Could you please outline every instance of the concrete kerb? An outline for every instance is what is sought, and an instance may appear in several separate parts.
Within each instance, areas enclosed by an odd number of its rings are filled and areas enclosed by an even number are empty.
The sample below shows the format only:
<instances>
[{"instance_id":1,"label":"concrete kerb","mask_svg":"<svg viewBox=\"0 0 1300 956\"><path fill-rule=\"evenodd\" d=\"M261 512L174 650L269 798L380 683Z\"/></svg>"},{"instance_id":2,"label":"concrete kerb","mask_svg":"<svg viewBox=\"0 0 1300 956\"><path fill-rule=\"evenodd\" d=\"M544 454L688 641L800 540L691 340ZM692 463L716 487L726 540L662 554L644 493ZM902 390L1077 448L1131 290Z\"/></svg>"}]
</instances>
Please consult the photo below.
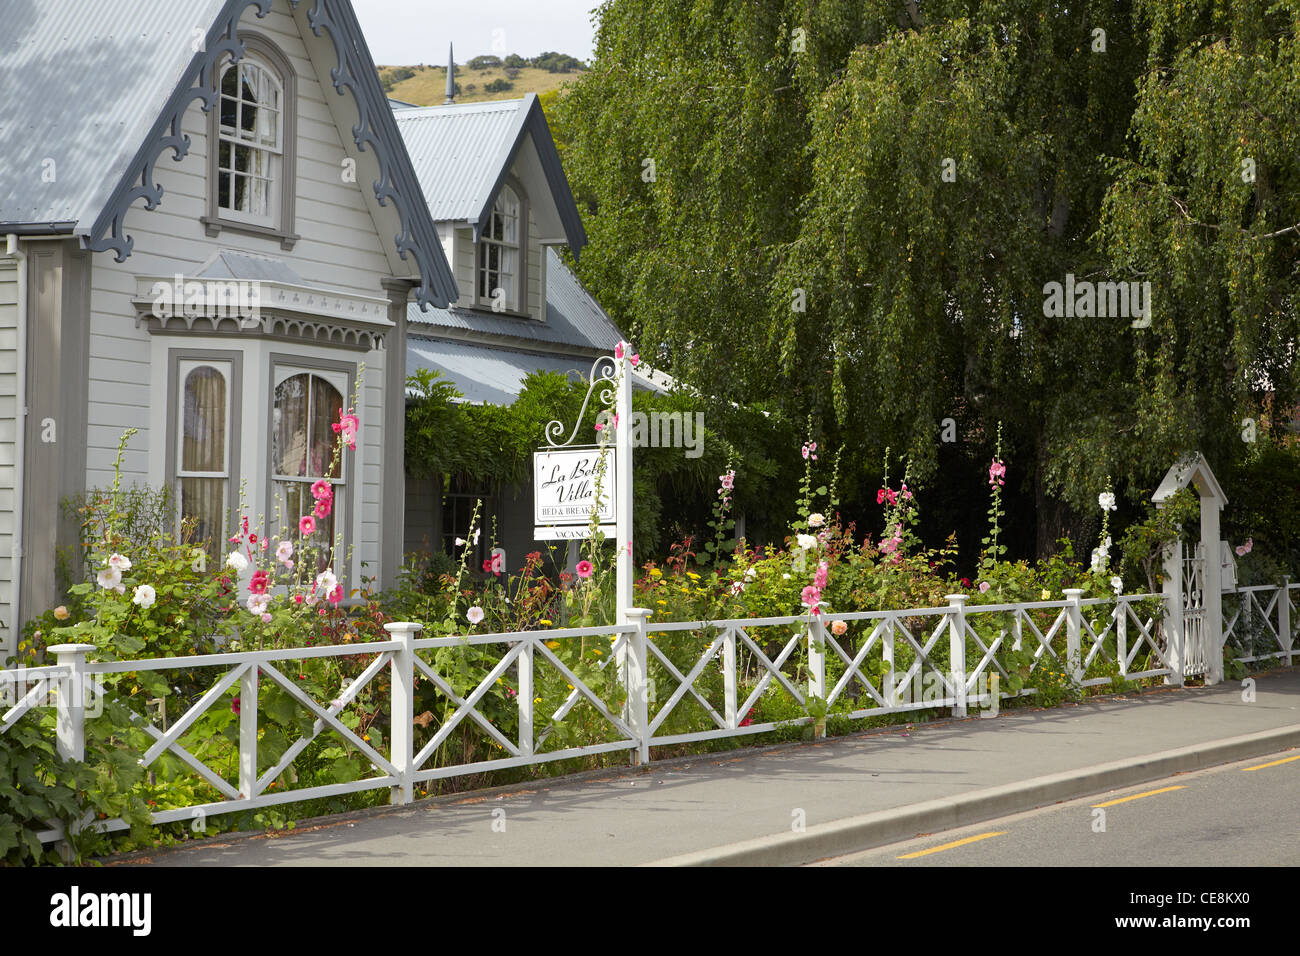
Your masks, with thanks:
<instances>
[{"instance_id":1,"label":"concrete kerb","mask_svg":"<svg viewBox=\"0 0 1300 956\"><path fill-rule=\"evenodd\" d=\"M958 797L935 800L811 826L804 833L785 833L658 860L643 866L781 866L800 865L914 838L919 834L937 832L1147 782L1178 773L1191 772L1300 746L1300 724L1146 755L989 788Z\"/></svg>"}]
</instances>

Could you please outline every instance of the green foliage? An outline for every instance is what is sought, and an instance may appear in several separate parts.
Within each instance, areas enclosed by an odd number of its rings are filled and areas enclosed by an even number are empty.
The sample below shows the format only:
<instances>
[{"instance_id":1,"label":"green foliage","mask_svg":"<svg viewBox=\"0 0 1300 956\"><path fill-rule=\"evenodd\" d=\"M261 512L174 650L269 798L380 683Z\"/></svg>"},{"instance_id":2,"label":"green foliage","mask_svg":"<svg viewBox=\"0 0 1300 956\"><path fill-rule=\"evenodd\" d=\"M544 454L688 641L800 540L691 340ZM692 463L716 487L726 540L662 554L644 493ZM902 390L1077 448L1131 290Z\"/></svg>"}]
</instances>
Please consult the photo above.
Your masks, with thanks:
<instances>
[{"instance_id":1,"label":"green foliage","mask_svg":"<svg viewBox=\"0 0 1300 956\"><path fill-rule=\"evenodd\" d=\"M1148 591L1153 592L1160 590L1162 576L1161 567L1165 549L1187 534L1200 534L1196 524L1199 514L1200 501L1191 488L1184 488L1170 496L1160 508L1150 505L1145 519L1130 525L1120 542L1124 567L1142 572Z\"/></svg>"},{"instance_id":2,"label":"green foliage","mask_svg":"<svg viewBox=\"0 0 1300 956\"><path fill-rule=\"evenodd\" d=\"M685 7L669 0L613 0L602 7L595 60L549 112L590 238L578 268L585 283L652 361L681 379L737 402L768 402L793 422L813 413L831 441L848 447L846 499L853 503L881 448L893 447L912 459L917 488L933 483L940 462L935 423L949 415L985 441L998 420L1019 462L1018 482L1040 513L1039 553L1066 530L1081 544L1108 474L1121 500L1132 500L1186 450L1202 450L1220 471L1247 452L1238 432L1268 389L1276 392L1275 416L1294 406L1298 392L1293 344L1300 330L1294 255L1300 211L1300 147L1293 118L1300 103L1300 3L1208 3L1006 0L981 4L779 0L762 4L725 0ZM1153 325L1135 330L1128 315L1052 318L1043 315L1043 286L1068 274L1092 281L1150 281Z\"/></svg>"}]
</instances>

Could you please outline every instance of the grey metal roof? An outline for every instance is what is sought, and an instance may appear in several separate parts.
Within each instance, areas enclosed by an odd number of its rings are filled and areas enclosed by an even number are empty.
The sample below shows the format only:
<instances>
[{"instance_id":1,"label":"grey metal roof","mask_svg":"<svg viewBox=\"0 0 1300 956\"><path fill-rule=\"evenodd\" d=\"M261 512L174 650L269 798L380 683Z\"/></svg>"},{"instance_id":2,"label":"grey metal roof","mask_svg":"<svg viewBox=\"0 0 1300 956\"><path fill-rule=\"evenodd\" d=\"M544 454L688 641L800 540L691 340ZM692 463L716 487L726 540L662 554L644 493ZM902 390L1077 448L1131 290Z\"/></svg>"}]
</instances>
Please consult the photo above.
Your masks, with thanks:
<instances>
[{"instance_id":1,"label":"grey metal roof","mask_svg":"<svg viewBox=\"0 0 1300 956\"><path fill-rule=\"evenodd\" d=\"M224 0L0 0L0 76L4 80L0 101L0 138L5 156L0 164L0 224L80 223L84 229L103 208L194 55L193 30L206 31L224 5Z\"/></svg>"},{"instance_id":2,"label":"grey metal roof","mask_svg":"<svg viewBox=\"0 0 1300 956\"><path fill-rule=\"evenodd\" d=\"M233 250L222 250L208 260L196 273L196 277L202 278L276 282L291 285L305 285L303 278L282 259Z\"/></svg>"},{"instance_id":3,"label":"grey metal roof","mask_svg":"<svg viewBox=\"0 0 1300 956\"><path fill-rule=\"evenodd\" d=\"M394 110L394 116L409 151L434 222L459 221L477 224L485 220L525 135L531 135L571 248L577 256L587 238L537 95L529 93L522 99Z\"/></svg>"},{"instance_id":4,"label":"grey metal roof","mask_svg":"<svg viewBox=\"0 0 1300 956\"><path fill-rule=\"evenodd\" d=\"M411 335L407 341L407 375L411 375L416 369L427 368L438 371L460 391L467 402L512 405L522 389L525 377L531 372L544 371L564 373L573 371L585 376L590 373L591 360L585 358L529 353L477 344L434 339Z\"/></svg>"},{"instance_id":5,"label":"grey metal roof","mask_svg":"<svg viewBox=\"0 0 1300 956\"><path fill-rule=\"evenodd\" d=\"M396 110L395 117L412 159L434 221L477 221L484 206L484 196L492 188L498 172L505 164L522 129L524 117L523 99Z\"/></svg>"},{"instance_id":6,"label":"grey metal roof","mask_svg":"<svg viewBox=\"0 0 1300 956\"><path fill-rule=\"evenodd\" d=\"M624 337L608 316L553 249L546 249L546 283L547 305L545 322L468 309L433 309L423 312L413 306L407 308L413 334L418 334L421 326L443 328L464 335L502 340L502 344L525 347L531 342L573 347L585 352L609 352Z\"/></svg>"}]
</instances>

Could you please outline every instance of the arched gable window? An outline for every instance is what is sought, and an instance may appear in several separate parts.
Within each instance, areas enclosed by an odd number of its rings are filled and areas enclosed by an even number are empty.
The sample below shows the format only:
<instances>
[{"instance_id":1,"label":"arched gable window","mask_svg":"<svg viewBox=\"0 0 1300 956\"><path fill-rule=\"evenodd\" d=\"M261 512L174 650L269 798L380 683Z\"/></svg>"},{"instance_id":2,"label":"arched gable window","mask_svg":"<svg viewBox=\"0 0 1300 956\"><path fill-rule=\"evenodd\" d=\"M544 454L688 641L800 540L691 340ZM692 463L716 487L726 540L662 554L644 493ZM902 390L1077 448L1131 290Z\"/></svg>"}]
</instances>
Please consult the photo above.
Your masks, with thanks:
<instances>
[{"instance_id":1,"label":"arched gable window","mask_svg":"<svg viewBox=\"0 0 1300 956\"><path fill-rule=\"evenodd\" d=\"M478 251L476 297L479 304L493 308L496 301L501 303L499 310L520 312L521 215L522 211L519 197L509 185L503 185L487 222L481 230Z\"/></svg>"},{"instance_id":2,"label":"arched gable window","mask_svg":"<svg viewBox=\"0 0 1300 956\"><path fill-rule=\"evenodd\" d=\"M282 167L284 91L282 81L268 63L250 54L238 63L228 63L221 75L217 184L217 206L225 215L266 225L273 225L278 191L284 188Z\"/></svg>"},{"instance_id":3,"label":"arched gable window","mask_svg":"<svg viewBox=\"0 0 1300 956\"><path fill-rule=\"evenodd\" d=\"M213 79L218 98L209 120L209 190L208 213L202 220L209 236L219 236L224 228L279 239L283 248L291 250L298 237L293 231L296 170L296 77L291 61L270 41L252 34L243 36L247 53L237 62L228 57L216 67Z\"/></svg>"}]
</instances>

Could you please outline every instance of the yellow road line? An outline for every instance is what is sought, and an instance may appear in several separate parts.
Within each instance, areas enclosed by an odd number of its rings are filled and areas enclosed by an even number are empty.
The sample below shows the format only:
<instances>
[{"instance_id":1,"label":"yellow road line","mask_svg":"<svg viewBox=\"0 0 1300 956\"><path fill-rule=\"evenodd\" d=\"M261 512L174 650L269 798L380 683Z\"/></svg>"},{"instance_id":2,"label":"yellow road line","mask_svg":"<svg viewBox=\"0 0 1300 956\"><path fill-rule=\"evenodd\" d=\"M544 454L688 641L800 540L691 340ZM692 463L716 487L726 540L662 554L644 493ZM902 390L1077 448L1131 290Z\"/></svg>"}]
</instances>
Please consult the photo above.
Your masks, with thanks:
<instances>
[{"instance_id":1,"label":"yellow road line","mask_svg":"<svg viewBox=\"0 0 1300 956\"><path fill-rule=\"evenodd\" d=\"M1005 835L1006 831L995 831L973 836L952 842L928 849L899 856L897 859L911 859L950 849L1000 835Z\"/></svg>"},{"instance_id":2,"label":"yellow road line","mask_svg":"<svg viewBox=\"0 0 1300 956\"><path fill-rule=\"evenodd\" d=\"M1298 755L1267 763L1242 769L1246 772L1262 769L1300 760L1300 755Z\"/></svg>"},{"instance_id":3,"label":"yellow road line","mask_svg":"<svg viewBox=\"0 0 1300 956\"><path fill-rule=\"evenodd\" d=\"M1094 805L1091 808L1102 808L1167 792L1186 788L1182 785L1177 785L1141 793Z\"/></svg>"}]
</instances>

